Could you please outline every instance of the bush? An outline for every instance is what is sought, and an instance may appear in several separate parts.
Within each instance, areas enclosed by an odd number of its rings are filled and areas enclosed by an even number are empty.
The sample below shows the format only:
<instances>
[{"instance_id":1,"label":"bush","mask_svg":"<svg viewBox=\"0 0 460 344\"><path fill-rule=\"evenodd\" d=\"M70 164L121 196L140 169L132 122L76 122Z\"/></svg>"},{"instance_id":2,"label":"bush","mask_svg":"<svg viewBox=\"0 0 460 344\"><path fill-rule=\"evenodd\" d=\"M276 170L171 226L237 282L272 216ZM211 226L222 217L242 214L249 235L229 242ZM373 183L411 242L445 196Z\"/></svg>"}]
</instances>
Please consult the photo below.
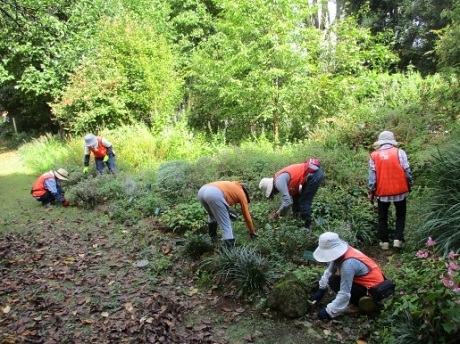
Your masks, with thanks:
<instances>
[{"instance_id":1,"label":"bush","mask_svg":"<svg viewBox=\"0 0 460 344\"><path fill-rule=\"evenodd\" d=\"M123 186L123 177L110 174L100 175L94 177L90 175L72 188L69 193L70 195L70 199L78 205L88 209L94 208L98 205L106 204L110 200L116 200L124 197L127 195L127 191Z\"/></svg>"},{"instance_id":2,"label":"bush","mask_svg":"<svg viewBox=\"0 0 460 344\"><path fill-rule=\"evenodd\" d=\"M187 236L184 249L184 254L194 259L199 259L205 254L213 251L216 245L212 241L211 237L206 234L193 234L188 236Z\"/></svg>"},{"instance_id":3,"label":"bush","mask_svg":"<svg viewBox=\"0 0 460 344\"><path fill-rule=\"evenodd\" d=\"M182 160L177 160L173 161L162 163L158 169L154 185L154 189L163 199L167 200L169 204L177 204L182 202L190 196L196 192L192 188L190 177L191 165L189 162Z\"/></svg>"},{"instance_id":4,"label":"bush","mask_svg":"<svg viewBox=\"0 0 460 344\"><path fill-rule=\"evenodd\" d=\"M189 203L181 203L174 206L165 210L160 219L162 223L163 223L175 232L181 233L187 231L194 232L201 228L206 224L205 220L207 217L206 211L203 208L199 202L193 202Z\"/></svg>"},{"instance_id":5,"label":"bush","mask_svg":"<svg viewBox=\"0 0 460 344\"><path fill-rule=\"evenodd\" d=\"M404 256L405 265L396 268L391 274L396 282L399 294L390 301L395 311L387 317L386 321L392 325L392 335L387 337L385 341L389 343L406 343L410 342L427 343L455 343L460 333L460 293L460 262L459 255L452 252L446 258L442 258L437 251L436 242L429 238L425 249L419 250L415 256Z\"/></svg>"}]
</instances>

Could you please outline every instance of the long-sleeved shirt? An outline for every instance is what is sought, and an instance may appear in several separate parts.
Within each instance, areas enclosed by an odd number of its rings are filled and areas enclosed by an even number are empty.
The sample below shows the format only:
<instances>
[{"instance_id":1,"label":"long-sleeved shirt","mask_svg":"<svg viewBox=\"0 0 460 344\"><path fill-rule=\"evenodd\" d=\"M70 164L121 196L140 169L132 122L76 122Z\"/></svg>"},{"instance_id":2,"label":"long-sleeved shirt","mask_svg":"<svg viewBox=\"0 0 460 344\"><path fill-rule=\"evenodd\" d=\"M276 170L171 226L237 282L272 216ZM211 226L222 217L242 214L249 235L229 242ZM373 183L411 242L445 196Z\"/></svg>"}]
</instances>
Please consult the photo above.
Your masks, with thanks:
<instances>
[{"instance_id":1,"label":"long-sleeved shirt","mask_svg":"<svg viewBox=\"0 0 460 344\"><path fill-rule=\"evenodd\" d=\"M334 318L342 314L348 305L351 297L351 292L354 276L362 276L369 273L369 268L359 260L355 258L348 258L342 264L340 270L340 289L333 301L327 305L326 310L331 317ZM337 272L338 267L336 262L331 262L328 267L324 272L319 282L320 288L326 289L328 286L329 277Z\"/></svg>"},{"instance_id":2,"label":"long-sleeved shirt","mask_svg":"<svg viewBox=\"0 0 460 344\"><path fill-rule=\"evenodd\" d=\"M238 203L241 205L242 214L246 225L250 233L255 232L253 223L249 209L249 204L247 200L246 194L244 193L243 189L238 182L223 181L219 181L206 184L218 187L224 195L224 197L229 206L232 206Z\"/></svg>"},{"instance_id":3,"label":"long-sleeved shirt","mask_svg":"<svg viewBox=\"0 0 460 344\"><path fill-rule=\"evenodd\" d=\"M398 149L398 155L399 161L405 173L409 186L413 186L412 174L407 155L403 149ZM368 181L369 179L368 187L370 191L374 191L376 188L376 168L375 163L371 157L369 160L369 174ZM382 196L378 198L382 202L396 202L401 201L408 196L408 192L399 195L389 196ZM384 144L377 150L389 149L393 147L391 144Z\"/></svg>"},{"instance_id":4,"label":"long-sleeved shirt","mask_svg":"<svg viewBox=\"0 0 460 344\"><path fill-rule=\"evenodd\" d=\"M59 182L54 178L49 178L44 181L44 188L50 192L54 197L57 202L62 202L64 201L64 197L62 189Z\"/></svg>"}]
</instances>

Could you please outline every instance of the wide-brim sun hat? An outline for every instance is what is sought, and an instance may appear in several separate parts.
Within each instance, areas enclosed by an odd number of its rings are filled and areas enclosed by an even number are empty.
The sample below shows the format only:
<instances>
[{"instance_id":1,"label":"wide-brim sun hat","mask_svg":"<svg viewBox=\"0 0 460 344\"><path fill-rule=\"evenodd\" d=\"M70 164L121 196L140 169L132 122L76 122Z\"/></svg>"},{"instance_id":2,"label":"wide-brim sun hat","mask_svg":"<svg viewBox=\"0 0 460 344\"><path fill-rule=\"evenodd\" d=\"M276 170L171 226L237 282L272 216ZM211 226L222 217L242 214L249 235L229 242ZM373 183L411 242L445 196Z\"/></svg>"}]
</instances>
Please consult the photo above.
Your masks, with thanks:
<instances>
[{"instance_id":1,"label":"wide-brim sun hat","mask_svg":"<svg viewBox=\"0 0 460 344\"><path fill-rule=\"evenodd\" d=\"M68 180L67 178L69 174L65 169L64 169L61 168L56 171L54 171L54 173L55 177L61 180Z\"/></svg>"},{"instance_id":2,"label":"wide-brim sun hat","mask_svg":"<svg viewBox=\"0 0 460 344\"><path fill-rule=\"evenodd\" d=\"M273 182L273 178L262 178L259 184L259 189L263 192L266 197L270 197L271 194L273 190L274 185Z\"/></svg>"},{"instance_id":3,"label":"wide-brim sun hat","mask_svg":"<svg viewBox=\"0 0 460 344\"><path fill-rule=\"evenodd\" d=\"M85 141L85 146L88 147L92 147L96 145L97 144L97 140L96 136L92 134L87 134L84 139Z\"/></svg>"},{"instance_id":4,"label":"wide-brim sun hat","mask_svg":"<svg viewBox=\"0 0 460 344\"><path fill-rule=\"evenodd\" d=\"M383 145L384 144L390 144L394 146L397 146L398 144L399 143L395 140L394 135L392 132L388 131L384 131L379 134L378 141L375 142L374 145L379 146Z\"/></svg>"},{"instance_id":5,"label":"wide-brim sun hat","mask_svg":"<svg viewBox=\"0 0 460 344\"><path fill-rule=\"evenodd\" d=\"M337 233L330 232L326 232L320 235L319 240L318 246L313 253L313 257L319 262L331 262L335 260L345 254L349 247L348 243L340 239Z\"/></svg>"}]
</instances>

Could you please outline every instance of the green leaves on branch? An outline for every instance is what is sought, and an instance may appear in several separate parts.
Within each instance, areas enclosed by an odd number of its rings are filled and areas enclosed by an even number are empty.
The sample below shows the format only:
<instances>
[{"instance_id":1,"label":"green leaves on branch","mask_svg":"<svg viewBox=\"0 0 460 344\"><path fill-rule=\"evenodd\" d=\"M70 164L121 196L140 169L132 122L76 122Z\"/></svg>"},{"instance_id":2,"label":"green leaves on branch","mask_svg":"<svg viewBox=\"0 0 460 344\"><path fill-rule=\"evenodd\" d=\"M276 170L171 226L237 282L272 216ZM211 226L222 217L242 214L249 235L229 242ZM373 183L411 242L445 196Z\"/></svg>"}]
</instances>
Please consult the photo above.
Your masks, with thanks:
<instances>
[{"instance_id":1,"label":"green leaves on branch","mask_svg":"<svg viewBox=\"0 0 460 344\"><path fill-rule=\"evenodd\" d=\"M101 22L98 33L94 39L95 50L71 78L61 100L53 105L53 113L66 129L79 133L105 127L112 128L125 124L143 122L160 129L169 122L169 116L177 106L180 99L180 88L182 83L175 70L175 57L166 39L157 33L148 23L133 19L128 16L122 17L108 18Z\"/></svg>"}]
</instances>

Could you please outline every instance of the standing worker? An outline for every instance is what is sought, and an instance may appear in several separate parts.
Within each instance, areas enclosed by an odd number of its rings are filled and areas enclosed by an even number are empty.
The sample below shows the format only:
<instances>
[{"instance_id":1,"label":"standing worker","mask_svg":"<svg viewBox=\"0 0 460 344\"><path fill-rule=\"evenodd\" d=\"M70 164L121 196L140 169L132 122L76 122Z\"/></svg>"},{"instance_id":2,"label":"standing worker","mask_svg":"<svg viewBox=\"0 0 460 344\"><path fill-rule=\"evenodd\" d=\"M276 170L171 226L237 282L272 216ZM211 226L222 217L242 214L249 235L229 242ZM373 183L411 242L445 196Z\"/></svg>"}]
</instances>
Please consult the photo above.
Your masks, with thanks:
<instances>
[{"instance_id":1,"label":"standing worker","mask_svg":"<svg viewBox=\"0 0 460 344\"><path fill-rule=\"evenodd\" d=\"M90 153L92 152L95 159L96 169L99 174L103 174L106 163L109 173L115 173L115 162L114 160L115 154L113 150L112 145L108 140L102 137L96 136L92 134L89 134L84 137L85 143L84 162L84 166L83 172L88 174L89 168Z\"/></svg>"},{"instance_id":2,"label":"standing worker","mask_svg":"<svg viewBox=\"0 0 460 344\"><path fill-rule=\"evenodd\" d=\"M224 244L228 247L232 247L236 244L232 229L231 220L229 215L230 207L238 203L240 204L244 220L249 231L251 238L257 237L249 210L249 205L250 201L248 189L245 185L235 181L219 181L210 183L201 187L198 193L198 199L209 215L208 224L209 235L215 239L217 236L217 225L222 229Z\"/></svg>"},{"instance_id":3,"label":"standing worker","mask_svg":"<svg viewBox=\"0 0 460 344\"><path fill-rule=\"evenodd\" d=\"M314 197L324 178L324 173L320 166L319 159L311 158L303 163L288 166L277 172L273 178L264 178L259 182L259 187L266 197L272 197L274 193L281 192L282 201L279 209L271 216L275 219L285 215L292 204L294 215L300 213L301 219L305 221L305 231L310 232L310 228L312 219L312 204Z\"/></svg>"},{"instance_id":4,"label":"standing worker","mask_svg":"<svg viewBox=\"0 0 460 344\"><path fill-rule=\"evenodd\" d=\"M65 199L63 189L62 191L61 182L63 180L67 180L68 172L64 169L61 168L56 171L52 170L48 172L43 174L37 179L32 188L31 191L32 196L38 201L41 201L43 206L47 207L51 207L51 202L56 201L61 203L65 207L69 206L69 202Z\"/></svg>"},{"instance_id":5,"label":"standing worker","mask_svg":"<svg viewBox=\"0 0 460 344\"><path fill-rule=\"evenodd\" d=\"M392 132L388 131L384 131L379 134L378 140L374 144L378 149L371 154L369 162L369 201L373 204L374 196L377 197L378 205L378 236L380 241L379 245L384 250L389 250L388 219L389 206L393 203L396 210L396 221L393 246L398 249L403 247L404 237L404 231L406 215L406 199L409 194L413 183L412 178L412 173L409 165L408 158L404 150L396 147L398 144L395 140Z\"/></svg>"}]
</instances>

